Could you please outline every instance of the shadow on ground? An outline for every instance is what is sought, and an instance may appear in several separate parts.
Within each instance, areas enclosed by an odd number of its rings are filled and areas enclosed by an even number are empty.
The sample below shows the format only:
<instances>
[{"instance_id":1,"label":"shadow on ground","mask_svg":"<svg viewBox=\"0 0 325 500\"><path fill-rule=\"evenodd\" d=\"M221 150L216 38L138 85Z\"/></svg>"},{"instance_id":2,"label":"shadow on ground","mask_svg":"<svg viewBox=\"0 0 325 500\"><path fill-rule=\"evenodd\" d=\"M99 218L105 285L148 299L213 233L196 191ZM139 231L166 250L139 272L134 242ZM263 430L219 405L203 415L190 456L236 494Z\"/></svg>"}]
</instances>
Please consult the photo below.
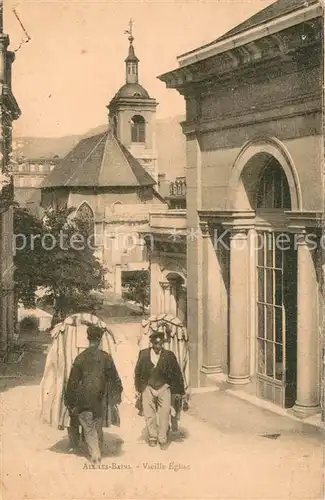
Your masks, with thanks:
<instances>
[{"instance_id":1,"label":"shadow on ground","mask_svg":"<svg viewBox=\"0 0 325 500\"><path fill-rule=\"evenodd\" d=\"M323 439L323 433L322 429L289 418L259 407L235 397L221 390L220 391L210 392L202 394L195 394L191 397L189 414L199 420L210 424L224 434L236 434L257 435L262 438L275 439L280 439L287 436L295 436L301 434L318 440Z\"/></svg>"},{"instance_id":2,"label":"shadow on ground","mask_svg":"<svg viewBox=\"0 0 325 500\"><path fill-rule=\"evenodd\" d=\"M115 457L120 456L124 454L123 447L124 442L122 438L114 434L110 433L104 432L104 444L102 453L102 457ZM68 437L66 436L48 449L54 453L67 454L72 454L69 450L70 446ZM82 444L79 449L76 455L86 457L87 455L87 448L86 444Z\"/></svg>"},{"instance_id":3,"label":"shadow on ground","mask_svg":"<svg viewBox=\"0 0 325 500\"><path fill-rule=\"evenodd\" d=\"M169 443L175 443L173 442L181 443L190 437L188 430L180 426L178 430L179 431L174 432L170 431L168 435L168 439ZM139 442L144 442L148 444L149 442L148 434L146 428L143 428L141 434L138 439Z\"/></svg>"}]
</instances>

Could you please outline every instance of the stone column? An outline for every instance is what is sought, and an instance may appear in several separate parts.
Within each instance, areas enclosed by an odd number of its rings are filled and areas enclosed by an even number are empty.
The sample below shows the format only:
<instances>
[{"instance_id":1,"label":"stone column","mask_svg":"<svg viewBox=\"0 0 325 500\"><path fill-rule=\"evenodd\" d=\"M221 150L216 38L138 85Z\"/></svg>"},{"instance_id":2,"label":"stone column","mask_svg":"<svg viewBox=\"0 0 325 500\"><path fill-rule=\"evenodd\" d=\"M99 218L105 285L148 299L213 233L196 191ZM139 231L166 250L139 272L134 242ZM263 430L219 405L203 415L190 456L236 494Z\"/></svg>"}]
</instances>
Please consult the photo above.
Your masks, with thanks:
<instances>
[{"instance_id":1,"label":"stone column","mask_svg":"<svg viewBox=\"0 0 325 500\"><path fill-rule=\"evenodd\" d=\"M177 315L181 322L185 325L187 325L187 290L186 285L181 285L181 289L179 298Z\"/></svg>"},{"instance_id":2,"label":"stone column","mask_svg":"<svg viewBox=\"0 0 325 500\"><path fill-rule=\"evenodd\" d=\"M177 286L175 282L172 282L170 286L170 307L168 312L176 316L177 312L177 303L176 298L177 292L176 288Z\"/></svg>"},{"instance_id":3,"label":"stone column","mask_svg":"<svg viewBox=\"0 0 325 500\"><path fill-rule=\"evenodd\" d=\"M229 355L229 369L228 382L237 385L246 384L250 382L249 375L249 313L248 307L249 303L249 249L247 229L241 228L233 228L230 237L230 322Z\"/></svg>"},{"instance_id":4,"label":"stone column","mask_svg":"<svg viewBox=\"0 0 325 500\"><path fill-rule=\"evenodd\" d=\"M202 268L203 290L203 347L201 372L207 374L222 373L223 343L223 335L224 333L221 322L221 274L220 265L215 251L208 224L206 223L201 223L203 252Z\"/></svg>"},{"instance_id":5,"label":"stone column","mask_svg":"<svg viewBox=\"0 0 325 500\"><path fill-rule=\"evenodd\" d=\"M297 327L297 399L293 409L295 414L302 418L309 416L319 411L319 383L318 340L318 328L317 297L318 290L317 283L317 277L314 259L315 253L306 238L305 233L298 236L298 272Z\"/></svg>"},{"instance_id":6,"label":"stone column","mask_svg":"<svg viewBox=\"0 0 325 500\"><path fill-rule=\"evenodd\" d=\"M162 288L163 293L162 294L162 300L161 313L169 313L170 311L170 284L167 280L167 282L160 282L160 284Z\"/></svg>"}]
</instances>

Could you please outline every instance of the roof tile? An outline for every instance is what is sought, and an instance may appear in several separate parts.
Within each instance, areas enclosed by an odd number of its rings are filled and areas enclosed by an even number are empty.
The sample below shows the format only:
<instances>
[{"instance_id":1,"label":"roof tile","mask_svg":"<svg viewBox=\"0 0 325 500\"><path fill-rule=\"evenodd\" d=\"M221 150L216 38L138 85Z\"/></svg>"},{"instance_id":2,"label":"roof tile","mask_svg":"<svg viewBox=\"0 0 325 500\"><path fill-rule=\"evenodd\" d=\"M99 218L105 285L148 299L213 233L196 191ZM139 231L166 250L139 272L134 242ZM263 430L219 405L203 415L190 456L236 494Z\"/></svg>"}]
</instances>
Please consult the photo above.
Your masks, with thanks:
<instances>
[{"instance_id":1,"label":"roof tile","mask_svg":"<svg viewBox=\"0 0 325 500\"><path fill-rule=\"evenodd\" d=\"M126 147L117 140L110 131L109 131L81 140L73 150L53 169L49 175L43 182L41 187L45 188L65 186L68 187L120 187L152 186L155 185L155 181L139 162L129 151Z\"/></svg>"}]
</instances>

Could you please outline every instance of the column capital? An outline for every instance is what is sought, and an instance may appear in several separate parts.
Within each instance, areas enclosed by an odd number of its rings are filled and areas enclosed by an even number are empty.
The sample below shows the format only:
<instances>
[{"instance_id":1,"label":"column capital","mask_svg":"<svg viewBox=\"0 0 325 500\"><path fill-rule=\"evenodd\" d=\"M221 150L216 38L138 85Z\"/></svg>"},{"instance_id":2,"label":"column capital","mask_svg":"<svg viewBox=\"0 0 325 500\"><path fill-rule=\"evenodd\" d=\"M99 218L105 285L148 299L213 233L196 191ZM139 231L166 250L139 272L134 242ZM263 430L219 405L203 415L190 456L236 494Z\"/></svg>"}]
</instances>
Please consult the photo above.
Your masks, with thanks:
<instances>
[{"instance_id":1,"label":"column capital","mask_svg":"<svg viewBox=\"0 0 325 500\"><path fill-rule=\"evenodd\" d=\"M164 290L166 290L170 288L170 282L168 281L161 281L159 282L161 286Z\"/></svg>"},{"instance_id":2,"label":"column capital","mask_svg":"<svg viewBox=\"0 0 325 500\"><path fill-rule=\"evenodd\" d=\"M209 238L211 236L210 231L210 227L207 221L201 221L200 220L199 225L202 235L203 238Z\"/></svg>"},{"instance_id":3,"label":"column capital","mask_svg":"<svg viewBox=\"0 0 325 500\"><path fill-rule=\"evenodd\" d=\"M311 250L315 250L317 246L317 242L318 238L319 238L315 232L313 233L310 232L305 229L302 229L301 231L294 233L294 238L295 244L298 248L303 246Z\"/></svg>"}]
</instances>

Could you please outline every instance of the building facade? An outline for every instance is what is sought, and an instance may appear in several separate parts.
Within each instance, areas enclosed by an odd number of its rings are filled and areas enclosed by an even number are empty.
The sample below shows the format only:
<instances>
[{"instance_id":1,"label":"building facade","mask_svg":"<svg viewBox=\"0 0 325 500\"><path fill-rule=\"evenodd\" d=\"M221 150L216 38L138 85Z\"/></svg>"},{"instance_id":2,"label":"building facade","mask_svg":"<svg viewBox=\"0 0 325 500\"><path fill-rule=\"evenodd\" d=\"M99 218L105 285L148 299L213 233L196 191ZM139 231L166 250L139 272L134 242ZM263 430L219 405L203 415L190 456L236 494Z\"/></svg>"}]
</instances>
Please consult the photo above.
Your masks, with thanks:
<instances>
[{"instance_id":1,"label":"building facade","mask_svg":"<svg viewBox=\"0 0 325 500\"><path fill-rule=\"evenodd\" d=\"M75 216L82 214L93 222L98 257L107 270L106 278L115 293L120 294L123 280L127 274L137 271L149 271L149 261L147 247L141 233L148 225L150 211L162 210L166 204L156 188L158 173L154 146L156 102L138 82L138 62L133 45L133 36L129 35L129 54L125 61L126 71L126 82L115 95L108 106L109 112L109 125L107 131L81 140L71 152L57 164L41 184L42 195L41 202L43 208L66 206L75 208Z\"/></svg>"},{"instance_id":2,"label":"building facade","mask_svg":"<svg viewBox=\"0 0 325 500\"><path fill-rule=\"evenodd\" d=\"M321 400L323 334L322 329L323 300L322 291L322 253L324 241L321 227L324 213L322 113L323 59L323 30L322 9L317 1L279 0L212 43L178 57L179 67L161 76L161 80L184 96L186 103L186 121L182 124L187 143L187 210L154 217L150 220L159 247L152 259L152 283L160 283L154 290L153 306L156 312L169 312L174 303L170 296L175 277L186 287L187 321L190 343L191 387L211 385L211 374L216 379L226 376L228 383L283 407L293 408L295 414L304 417L319 412ZM165 247L159 246L165 231Z\"/></svg>"},{"instance_id":3,"label":"building facade","mask_svg":"<svg viewBox=\"0 0 325 500\"><path fill-rule=\"evenodd\" d=\"M5 356L14 337L16 316L16 309L14 289L13 238L13 184L11 180L10 184L1 185L0 202L0 243L1 265L0 312L0 353L2 357ZM9 39L8 35L3 33L3 6L1 1L0 6L0 140L0 159L1 171L4 173L10 164L10 156L12 144L12 122L20 116L20 110L12 92L11 81L11 67L15 57L13 52L8 51Z\"/></svg>"},{"instance_id":4,"label":"building facade","mask_svg":"<svg viewBox=\"0 0 325 500\"><path fill-rule=\"evenodd\" d=\"M13 168L14 196L15 200L22 206L27 208L35 213L39 214L39 209L41 201L41 191L40 186L59 161L59 157L55 156L52 158L47 158L43 157L39 158L22 158L18 157Z\"/></svg>"}]
</instances>

